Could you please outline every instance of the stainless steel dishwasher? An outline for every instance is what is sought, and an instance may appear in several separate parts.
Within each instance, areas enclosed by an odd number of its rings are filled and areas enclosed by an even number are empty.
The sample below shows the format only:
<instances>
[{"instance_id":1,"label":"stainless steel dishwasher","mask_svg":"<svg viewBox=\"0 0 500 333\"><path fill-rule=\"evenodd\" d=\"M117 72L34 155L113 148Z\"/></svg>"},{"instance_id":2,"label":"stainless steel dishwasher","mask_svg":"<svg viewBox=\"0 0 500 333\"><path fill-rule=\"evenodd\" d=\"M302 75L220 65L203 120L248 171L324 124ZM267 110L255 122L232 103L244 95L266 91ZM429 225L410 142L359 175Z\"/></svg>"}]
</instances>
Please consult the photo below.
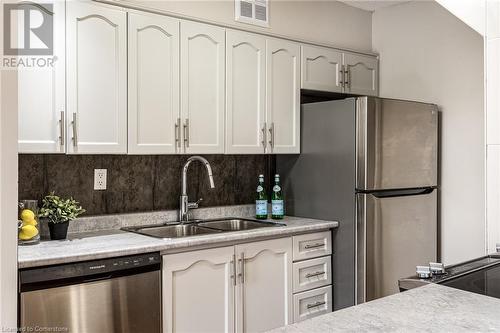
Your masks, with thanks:
<instances>
[{"instance_id":1,"label":"stainless steel dishwasher","mask_svg":"<svg viewBox=\"0 0 500 333\"><path fill-rule=\"evenodd\" d=\"M143 332L148 333L161 332L161 257L158 253L146 254L51 266L21 270L19 274L20 286L20 327L29 330L70 332L75 333L139 333Z\"/></svg>"}]
</instances>

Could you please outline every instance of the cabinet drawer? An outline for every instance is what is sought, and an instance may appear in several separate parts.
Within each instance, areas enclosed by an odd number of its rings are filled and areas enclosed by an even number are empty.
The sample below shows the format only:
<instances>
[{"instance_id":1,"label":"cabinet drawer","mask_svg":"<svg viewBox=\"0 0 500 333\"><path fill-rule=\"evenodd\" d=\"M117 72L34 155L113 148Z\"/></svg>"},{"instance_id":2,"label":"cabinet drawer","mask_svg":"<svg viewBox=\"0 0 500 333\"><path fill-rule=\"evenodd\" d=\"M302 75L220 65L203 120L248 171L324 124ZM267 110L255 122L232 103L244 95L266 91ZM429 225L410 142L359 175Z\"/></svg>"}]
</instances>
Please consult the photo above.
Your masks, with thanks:
<instances>
[{"instance_id":1,"label":"cabinet drawer","mask_svg":"<svg viewBox=\"0 0 500 333\"><path fill-rule=\"evenodd\" d=\"M329 255L332 253L331 238L331 231L326 231L324 232L301 235L293 237L293 260L295 261Z\"/></svg>"},{"instance_id":2,"label":"cabinet drawer","mask_svg":"<svg viewBox=\"0 0 500 333\"><path fill-rule=\"evenodd\" d=\"M295 293L332 284L331 271L331 256L327 256L325 257L319 258L293 263L293 292Z\"/></svg>"},{"instance_id":3,"label":"cabinet drawer","mask_svg":"<svg viewBox=\"0 0 500 333\"><path fill-rule=\"evenodd\" d=\"M329 287L325 287L303 292L298 294L294 294L294 322L298 322L307 319L320 315L331 312L332 310L332 286L327 286Z\"/></svg>"}]
</instances>

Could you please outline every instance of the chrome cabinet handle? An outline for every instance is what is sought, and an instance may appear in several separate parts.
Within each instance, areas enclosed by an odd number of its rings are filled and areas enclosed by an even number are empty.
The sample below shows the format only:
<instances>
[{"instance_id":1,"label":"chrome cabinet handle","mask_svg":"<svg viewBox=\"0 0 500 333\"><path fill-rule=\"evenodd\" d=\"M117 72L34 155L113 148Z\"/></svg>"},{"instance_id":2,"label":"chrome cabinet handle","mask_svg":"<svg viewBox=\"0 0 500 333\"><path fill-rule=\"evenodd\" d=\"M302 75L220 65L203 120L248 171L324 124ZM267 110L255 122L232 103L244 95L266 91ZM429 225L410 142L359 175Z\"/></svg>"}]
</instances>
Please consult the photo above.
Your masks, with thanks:
<instances>
[{"instance_id":1,"label":"chrome cabinet handle","mask_svg":"<svg viewBox=\"0 0 500 333\"><path fill-rule=\"evenodd\" d=\"M177 120L175 124L174 131L175 129L175 142L176 146L180 148L180 118L177 118Z\"/></svg>"},{"instance_id":2,"label":"chrome cabinet handle","mask_svg":"<svg viewBox=\"0 0 500 333\"><path fill-rule=\"evenodd\" d=\"M76 147L78 146L78 141L77 124L77 115L75 111L73 114L72 124L73 132L73 146Z\"/></svg>"},{"instance_id":3,"label":"chrome cabinet handle","mask_svg":"<svg viewBox=\"0 0 500 333\"><path fill-rule=\"evenodd\" d=\"M318 276L326 274L326 272L322 271L324 272L319 272L309 273L304 276L307 278L309 278Z\"/></svg>"},{"instance_id":4,"label":"chrome cabinet handle","mask_svg":"<svg viewBox=\"0 0 500 333\"><path fill-rule=\"evenodd\" d=\"M315 244L309 245L305 245L304 248L306 249L310 249L322 247L326 244L322 243L317 243Z\"/></svg>"},{"instance_id":5,"label":"chrome cabinet handle","mask_svg":"<svg viewBox=\"0 0 500 333\"><path fill-rule=\"evenodd\" d=\"M342 66L339 72L340 74L340 81L339 83L341 87L344 87L344 73L343 66Z\"/></svg>"},{"instance_id":6,"label":"chrome cabinet handle","mask_svg":"<svg viewBox=\"0 0 500 333\"><path fill-rule=\"evenodd\" d=\"M350 72L348 68L348 66L346 66L344 70L344 86L347 86L350 90Z\"/></svg>"},{"instance_id":7,"label":"chrome cabinet handle","mask_svg":"<svg viewBox=\"0 0 500 333\"><path fill-rule=\"evenodd\" d=\"M238 260L240 264L240 273L238 275L240 278L241 283L244 284L245 278L245 273L244 269L245 269L244 259L244 255L243 251L240 255L240 259Z\"/></svg>"},{"instance_id":8,"label":"chrome cabinet handle","mask_svg":"<svg viewBox=\"0 0 500 333\"><path fill-rule=\"evenodd\" d=\"M275 129L274 122L272 122L270 127L269 130L270 138L269 143L272 149L273 147L274 149L274 141Z\"/></svg>"},{"instance_id":9,"label":"chrome cabinet handle","mask_svg":"<svg viewBox=\"0 0 500 333\"><path fill-rule=\"evenodd\" d=\"M64 146L65 144L64 126L65 122L65 113L66 112L62 111L60 113L60 118L59 122L60 126L60 138L59 136L60 142L60 146Z\"/></svg>"},{"instance_id":10,"label":"chrome cabinet handle","mask_svg":"<svg viewBox=\"0 0 500 333\"><path fill-rule=\"evenodd\" d=\"M262 136L263 134L262 140L261 142L264 148L265 149L267 145L267 125L265 121L263 125L261 132L262 130Z\"/></svg>"},{"instance_id":11,"label":"chrome cabinet handle","mask_svg":"<svg viewBox=\"0 0 500 333\"><path fill-rule=\"evenodd\" d=\"M232 255L231 268L232 271L231 278L233 282L233 284L235 287L237 283L236 278L236 258L235 254Z\"/></svg>"},{"instance_id":12,"label":"chrome cabinet handle","mask_svg":"<svg viewBox=\"0 0 500 333\"><path fill-rule=\"evenodd\" d=\"M317 302L316 302L312 304L307 304L307 309L315 308L316 307L326 304L326 302L322 301L324 302L319 301Z\"/></svg>"},{"instance_id":13,"label":"chrome cabinet handle","mask_svg":"<svg viewBox=\"0 0 500 333\"><path fill-rule=\"evenodd\" d=\"M184 145L187 149L189 146L189 119L186 119L184 125L183 124L184 132Z\"/></svg>"}]
</instances>

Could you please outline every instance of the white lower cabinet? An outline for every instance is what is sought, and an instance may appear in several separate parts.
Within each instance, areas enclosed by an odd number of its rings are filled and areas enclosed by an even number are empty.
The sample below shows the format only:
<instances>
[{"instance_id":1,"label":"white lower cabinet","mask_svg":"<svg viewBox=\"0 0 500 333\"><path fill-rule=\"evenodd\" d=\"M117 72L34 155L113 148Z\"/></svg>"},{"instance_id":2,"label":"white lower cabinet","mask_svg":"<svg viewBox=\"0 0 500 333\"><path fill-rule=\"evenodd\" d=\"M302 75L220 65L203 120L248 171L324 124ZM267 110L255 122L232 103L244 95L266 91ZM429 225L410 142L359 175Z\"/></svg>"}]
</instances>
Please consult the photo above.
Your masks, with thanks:
<instances>
[{"instance_id":1,"label":"white lower cabinet","mask_svg":"<svg viewBox=\"0 0 500 333\"><path fill-rule=\"evenodd\" d=\"M298 322L307 319L320 315L325 314L332 311L332 285L325 287L307 291L300 293L294 295L294 322Z\"/></svg>"},{"instance_id":2,"label":"white lower cabinet","mask_svg":"<svg viewBox=\"0 0 500 333\"><path fill-rule=\"evenodd\" d=\"M327 231L293 236L293 295L294 322L296 322L327 313L332 311L333 307L332 284L332 249L331 230Z\"/></svg>"},{"instance_id":3,"label":"white lower cabinet","mask_svg":"<svg viewBox=\"0 0 500 333\"><path fill-rule=\"evenodd\" d=\"M234 332L234 283L233 272L234 266L232 261L234 256L234 246L168 255L163 256L163 284L162 288L163 310L163 332Z\"/></svg>"},{"instance_id":4,"label":"white lower cabinet","mask_svg":"<svg viewBox=\"0 0 500 333\"><path fill-rule=\"evenodd\" d=\"M293 263L293 286L294 292L299 292L314 288L330 285L332 281L331 256L328 256L319 258Z\"/></svg>"},{"instance_id":5,"label":"white lower cabinet","mask_svg":"<svg viewBox=\"0 0 500 333\"><path fill-rule=\"evenodd\" d=\"M163 322L164 332L260 332L293 323L292 274L292 238L288 237L227 247L167 255L163 255Z\"/></svg>"},{"instance_id":6,"label":"white lower cabinet","mask_svg":"<svg viewBox=\"0 0 500 333\"><path fill-rule=\"evenodd\" d=\"M240 265L239 273L240 281L237 285L236 300L236 326L238 332L261 332L293 323L292 284L292 238L279 239L245 244L235 246L237 260Z\"/></svg>"}]
</instances>

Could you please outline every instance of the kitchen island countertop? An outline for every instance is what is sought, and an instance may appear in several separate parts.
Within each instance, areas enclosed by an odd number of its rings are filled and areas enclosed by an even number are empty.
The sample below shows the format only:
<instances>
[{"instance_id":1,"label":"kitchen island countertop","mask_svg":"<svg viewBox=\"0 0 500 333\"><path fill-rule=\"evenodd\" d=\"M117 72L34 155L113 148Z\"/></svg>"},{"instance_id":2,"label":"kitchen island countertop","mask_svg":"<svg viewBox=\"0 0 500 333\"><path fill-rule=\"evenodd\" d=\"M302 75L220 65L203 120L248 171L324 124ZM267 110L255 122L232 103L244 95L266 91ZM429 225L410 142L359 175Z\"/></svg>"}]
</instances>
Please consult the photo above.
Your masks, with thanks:
<instances>
[{"instance_id":1,"label":"kitchen island countertop","mask_svg":"<svg viewBox=\"0 0 500 333\"><path fill-rule=\"evenodd\" d=\"M435 284L428 285L334 312L270 331L269 333L353 332L500 332L500 299L490 297Z\"/></svg>"},{"instance_id":2,"label":"kitchen island countertop","mask_svg":"<svg viewBox=\"0 0 500 333\"><path fill-rule=\"evenodd\" d=\"M93 232L69 234L67 240L57 241L43 241L38 244L18 247L18 268L25 268L99 259L159 251L164 252L171 250L193 250L203 247L212 247L230 243L254 241L267 238L279 238L302 233L328 230L338 226L338 222L286 216L281 222L287 225L280 227L262 228L250 230L186 237L180 238L160 239L120 230L105 230Z\"/></svg>"}]
</instances>

